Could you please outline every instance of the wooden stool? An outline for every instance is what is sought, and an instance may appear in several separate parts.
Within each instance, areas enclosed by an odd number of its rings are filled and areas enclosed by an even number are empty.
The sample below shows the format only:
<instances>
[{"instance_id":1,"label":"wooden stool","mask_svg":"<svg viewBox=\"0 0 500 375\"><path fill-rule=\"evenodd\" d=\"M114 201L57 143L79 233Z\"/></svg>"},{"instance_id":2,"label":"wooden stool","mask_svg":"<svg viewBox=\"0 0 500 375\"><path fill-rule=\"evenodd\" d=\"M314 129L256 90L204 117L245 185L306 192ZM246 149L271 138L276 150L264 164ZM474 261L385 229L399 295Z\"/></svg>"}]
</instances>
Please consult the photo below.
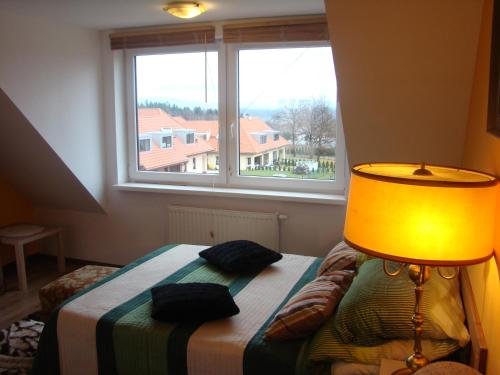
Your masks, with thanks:
<instances>
[{"instance_id":1,"label":"wooden stool","mask_svg":"<svg viewBox=\"0 0 500 375\"><path fill-rule=\"evenodd\" d=\"M64 251L62 237L62 228L43 228L42 230L34 234L23 236L7 236L5 235L0 237L0 244L13 245L15 249L16 263L18 279L18 288L22 291L27 290L27 281L24 250L24 245L50 236L57 236L58 240L58 249L57 253L58 261L58 270L61 275L65 272L65 264ZM10 228L15 228L14 226Z\"/></svg>"}]
</instances>

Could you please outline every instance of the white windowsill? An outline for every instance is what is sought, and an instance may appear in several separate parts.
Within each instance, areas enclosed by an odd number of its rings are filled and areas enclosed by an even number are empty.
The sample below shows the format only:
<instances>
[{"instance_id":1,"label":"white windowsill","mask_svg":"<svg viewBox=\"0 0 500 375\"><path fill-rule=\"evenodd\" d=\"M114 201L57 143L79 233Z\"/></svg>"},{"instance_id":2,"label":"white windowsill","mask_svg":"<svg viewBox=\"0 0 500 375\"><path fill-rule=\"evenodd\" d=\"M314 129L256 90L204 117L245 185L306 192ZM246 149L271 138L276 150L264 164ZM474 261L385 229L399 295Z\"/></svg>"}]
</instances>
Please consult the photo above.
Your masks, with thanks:
<instances>
[{"instance_id":1,"label":"white windowsill","mask_svg":"<svg viewBox=\"0 0 500 375\"><path fill-rule=\"evenodd\" d=\"M334 205L345 205L346 199L344 195L336 194L313 193L276 191L251 189L211 187L175 185L169 185L145 183L138 183L128 182L113 185L114 189L122 191L148 192L155 193L177 194L188 195L213 196L224 197L261 199L279 201L297 202Z\"/></svg>"}]
</instances>

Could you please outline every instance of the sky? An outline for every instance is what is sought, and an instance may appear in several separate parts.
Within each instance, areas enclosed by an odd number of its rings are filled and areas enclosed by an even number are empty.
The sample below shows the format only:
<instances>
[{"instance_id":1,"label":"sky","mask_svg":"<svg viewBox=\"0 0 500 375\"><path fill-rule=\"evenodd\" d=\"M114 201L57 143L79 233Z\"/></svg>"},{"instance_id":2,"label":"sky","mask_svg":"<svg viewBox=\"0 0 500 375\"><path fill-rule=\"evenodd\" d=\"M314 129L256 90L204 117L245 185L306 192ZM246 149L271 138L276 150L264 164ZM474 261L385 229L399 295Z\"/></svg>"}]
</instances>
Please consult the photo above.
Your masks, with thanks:
<instances>
[{"instance_id":1,"label":"sky","mask_svg":"<svg viewBox=\"0 0 500 375\"><path fill-rule=\"evenodd\" d=\"M302 48L243 50L239 52L239 85L240 113L251 113L252 109L278 109L293 101L324 98L335 108L337 97L337 88L332 55L330 46ZM182 106L209 108L217 108L217 89L218 73L217 52L207 52L207 100L205 104L205 53L200 52L139 56L136 61L137 83L137 101L165 101Z\"/></svg>"}]
</instances>

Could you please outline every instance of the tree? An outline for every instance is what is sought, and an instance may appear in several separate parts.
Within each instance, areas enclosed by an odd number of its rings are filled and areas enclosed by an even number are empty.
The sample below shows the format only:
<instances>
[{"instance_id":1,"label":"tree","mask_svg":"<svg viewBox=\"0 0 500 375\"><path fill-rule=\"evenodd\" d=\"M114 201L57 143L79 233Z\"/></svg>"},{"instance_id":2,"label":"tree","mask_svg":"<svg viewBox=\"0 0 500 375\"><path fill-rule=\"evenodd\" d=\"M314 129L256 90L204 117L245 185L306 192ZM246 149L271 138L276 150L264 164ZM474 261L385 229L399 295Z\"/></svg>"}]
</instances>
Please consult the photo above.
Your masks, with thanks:
<instances>
[{"instance_id":1,"label":"tree","mask_svg":"<svg viewBox=\"0 0 500 375\"><path fill-rule=\"evenodd\" d=\"M302 135L309 145L311 149L311 155L316 151L317 160L319 164L322 152L325 145L334 141L336 136L336 120L335 113L331 107L326 102L325 98L320 98L309 101L303 108L303 115L306 119L302 123L300 131Z\"/></svg>"},{"instance_id":2,"label":"tree","mask_svg":"<svg viewBox=\"0 0 500 375\"><path fill-rule=\"evenodd\" d=\"M292 145L292 154L295 158L296 154L296 145L299 139L300 131L302 124L302 118L303 114L302 105L294 101L290 101L283 109L275 113L270 120L270 124L275 127L279 129L287 140L291 141Z\"/></svg>"}]
</instances>

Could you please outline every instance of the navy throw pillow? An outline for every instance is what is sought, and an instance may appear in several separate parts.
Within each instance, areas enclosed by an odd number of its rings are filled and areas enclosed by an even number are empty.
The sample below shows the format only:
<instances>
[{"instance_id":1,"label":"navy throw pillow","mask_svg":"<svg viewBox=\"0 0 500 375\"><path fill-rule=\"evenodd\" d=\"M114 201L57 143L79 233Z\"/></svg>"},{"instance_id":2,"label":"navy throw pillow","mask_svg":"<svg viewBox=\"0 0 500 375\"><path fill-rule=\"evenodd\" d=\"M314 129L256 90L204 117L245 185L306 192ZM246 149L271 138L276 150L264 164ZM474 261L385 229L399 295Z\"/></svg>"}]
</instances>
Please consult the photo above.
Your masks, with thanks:
<instances>
[{"instance_id":1,"label":"navy throw pillow","mask_svg":"<svg viewBox=\"0 0 500 375\"><path fill-rule=\"evenodd\" d=\"M243 240L236 240L223 243L204 250L199 253L199 256L226 272L242 273L247 272L254 272L259 271L271 264L278 261L283 258L281 254L251 241Z\"/></svg>"},{"instance_id":2,"label":"navy throw pillow","mask_svg":"<svg viewBox=\"0 0 500 375\"><path fill-rule=\"evenodd\" d=\"M225 318L239 313L239 308L235 303L227 287L223 285L211 283L182 283L178 284L167 284L151 288L152 300L152 310L151 317L157 320L166 321L205 321Z\"/></svg>"}]
</instances>

